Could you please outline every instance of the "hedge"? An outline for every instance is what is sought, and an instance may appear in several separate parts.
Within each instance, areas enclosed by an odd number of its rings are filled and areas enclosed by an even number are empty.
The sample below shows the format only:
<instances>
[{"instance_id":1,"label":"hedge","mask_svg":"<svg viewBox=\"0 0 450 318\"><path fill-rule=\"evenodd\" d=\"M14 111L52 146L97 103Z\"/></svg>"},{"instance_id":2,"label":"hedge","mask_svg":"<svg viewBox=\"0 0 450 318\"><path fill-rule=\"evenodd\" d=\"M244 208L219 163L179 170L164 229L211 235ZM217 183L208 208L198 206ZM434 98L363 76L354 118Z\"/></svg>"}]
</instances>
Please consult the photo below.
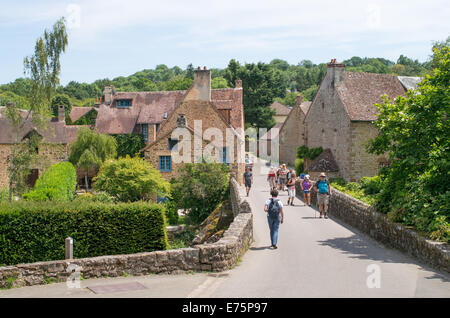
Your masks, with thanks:
<instances>
[{"instance_id":1,"label":"hedge","mask_svg":"<svg viewBox=\"0 0 450 318\"><path fill-rule=\"evenodd\" d=\"M68 203L29 202L21 203L0 203L0 265L10 265L64 259L65 255L64 245L66 237L72 237L74 241L74 258L81 258L108 255L128 254L168 249L164 206L153 203L140 202L115 204L97 203L79 203L75 205Z\"/></svg>"},{"instance_id":2,"label":"hedge","mask_svg":"<svg viewBox=\"0 0 450 318\"><path fill-rule=\"evenodd\" d=\"M27 200L44 201L44 200L59 201L66 201L72 199L76 188L77 180L76 171L73 165L69 162L60 162L51 166L40 176L36 182L34 189L24 194L23 198Z\"/></svg>"}]
</instances>

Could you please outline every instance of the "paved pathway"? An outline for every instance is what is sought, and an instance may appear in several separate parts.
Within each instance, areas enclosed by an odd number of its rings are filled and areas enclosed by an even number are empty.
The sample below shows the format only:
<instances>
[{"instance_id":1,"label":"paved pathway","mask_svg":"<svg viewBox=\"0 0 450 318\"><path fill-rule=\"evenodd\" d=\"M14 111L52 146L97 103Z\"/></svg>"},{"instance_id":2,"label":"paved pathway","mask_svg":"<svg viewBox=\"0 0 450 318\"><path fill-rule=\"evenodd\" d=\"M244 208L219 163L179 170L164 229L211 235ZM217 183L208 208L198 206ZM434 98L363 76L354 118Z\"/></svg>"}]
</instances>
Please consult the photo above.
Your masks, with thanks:
<instances>
[{"instance_id":1,"label":"paved pathway","mask_svg":"<svg viewBox=\"0 0 450 318\"><path fill-rule=\"evenodd\" d=\"M64 283L20 288L0 292L0 297L450 297L450 274L434 270L410 257L397 251L384 247L373 240L333 218L327 219L315 218L315 210L305 206L296 198L294 202L295 206L285 206L285 222L280 227L278 250L271 250L266 215L262 208L265 200L270 196L265 174L258 175L258 168L264 169L265 165L255 166L254 186L251 190L249 200L254 212L254 237L255 241L250 249L242 258L240 265L224 274L214 275L204 273L176 275L156 275L108 279L85 280L81 282L81 289L68 289ZM96 295L85 287L89 286L117 284L122 282L138 282L149 288L144 290ZM367 271L378 267L380 275L380 288L368 288L367 281L372 272ZM280 198L285 205L287 201L287 193L281 193Z\"/></svg>"}]
</instances>

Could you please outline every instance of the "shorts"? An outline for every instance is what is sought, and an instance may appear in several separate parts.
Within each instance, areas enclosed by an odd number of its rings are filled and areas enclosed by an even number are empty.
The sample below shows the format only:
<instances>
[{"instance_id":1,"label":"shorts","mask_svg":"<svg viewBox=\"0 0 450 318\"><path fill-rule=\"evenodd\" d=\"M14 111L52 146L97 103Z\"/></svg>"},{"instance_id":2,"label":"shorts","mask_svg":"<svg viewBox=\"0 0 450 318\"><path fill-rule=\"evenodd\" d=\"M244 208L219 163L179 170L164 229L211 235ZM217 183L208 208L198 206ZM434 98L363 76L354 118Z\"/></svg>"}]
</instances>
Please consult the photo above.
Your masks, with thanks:
<instances>
[{"instance_id":1,"label":"shorts","mask_svg":"<svg viewBox=\"0 0 450 318\"><path fill-rule=\"evenodd\" d=\"M245 187L246 187L250 188L251 186L251 180L250 182L246 181L245 182Z\"/></svg>"},{"instance_id":2,"label":"shorts","mask_svg":"<svg viewBox=\"0 0 450 318\"><path fill-rule=\"evenodd\" d=\"M269 177L269 184L271 188L275 188L276 186L275 177Z\"/></svg>"},{"instance_id":3,"label":"shorts","mask_svg":"<svg viewBox=\"0 0 450 318\"><path fill-rule=\"evenodd\" d=\"M318 203L319 205L324 204L328 205L329 203L329 195L327 194L322 194L318 193L317 197Z\"/></svg>"},{"instance_id":4,"label":"shorts","mask_svg":"<svg viewBox=\"0 0 450 318\"><path fill-rule=\"evenodd\" d=\"M310 193L310 190L303 190L303 193L308 194Z\"/></svg>"},{"instance_id":5,"label":"shorts","mask_svg":"<svg viewBox=\"0 0 450 318\"><path fill-rule=\"evenodd\" d=\"M288 188L288 196L291 197L295 197L296 193L296 189L294 188Z\"/></svg>"}]
</instances>

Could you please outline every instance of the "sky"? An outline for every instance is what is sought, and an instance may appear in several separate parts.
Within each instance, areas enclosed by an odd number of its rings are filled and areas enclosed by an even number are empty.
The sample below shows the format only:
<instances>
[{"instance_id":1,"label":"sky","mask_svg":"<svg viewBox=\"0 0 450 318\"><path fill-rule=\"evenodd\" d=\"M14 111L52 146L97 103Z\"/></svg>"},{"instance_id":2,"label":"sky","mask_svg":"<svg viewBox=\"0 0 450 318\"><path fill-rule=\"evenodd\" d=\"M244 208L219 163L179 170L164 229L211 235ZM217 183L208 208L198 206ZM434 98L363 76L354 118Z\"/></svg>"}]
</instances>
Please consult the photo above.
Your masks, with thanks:
<instances>
[{"instance_id":1,"label":"sky","mask_svg":"<svg viewBox=\"0 0 450 318\"><path fill-rule=\"evenodd\" d=\"M127 0L58 0L0 0L0 84L8 83L23 75L23 59L33 53L35 41L61 17L66 17L69 37L69 45L61 60L61 84L65 85L72 80L90 83L98 79L127 76L141 70L154 68L159 64L184 68L189 64L211 68L225 68L232 58L242 63L270 62L274 58L284 59L291 64L296 64L305 59L318 64L335 58L340 62L353 56L386 58L395 62L401 54L423 62L430 58L432 41L444 41L450 34L450 7L447 0L369 1L346 0L337 1L271 0L204 0L161 0L157 1Z\"/></svg>"}]
</instances>

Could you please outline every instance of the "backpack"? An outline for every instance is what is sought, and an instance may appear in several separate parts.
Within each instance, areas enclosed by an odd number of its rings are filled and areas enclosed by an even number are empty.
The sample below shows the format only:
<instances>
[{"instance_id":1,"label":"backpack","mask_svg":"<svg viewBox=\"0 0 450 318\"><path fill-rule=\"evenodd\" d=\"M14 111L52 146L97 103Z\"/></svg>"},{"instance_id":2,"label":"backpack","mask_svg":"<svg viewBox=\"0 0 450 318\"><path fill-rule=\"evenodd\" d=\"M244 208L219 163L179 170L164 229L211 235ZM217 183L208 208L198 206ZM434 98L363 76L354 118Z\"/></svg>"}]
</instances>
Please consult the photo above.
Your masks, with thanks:
<instances>
[{"instance_id":1,"label":"backpack","mask_svg":"<svg viewBox=\"0 0 450 318\"><path fill-rule=\"evenodd\" d=\"M281 208L279 204L277 199L275 199L271 198L271 202L269 205L268 209L268 213L269 217L274 218L278 218L279 214L280 214Z\"/></svg>"},{"instance_id":2,"label":"backpack","mask_svg":"<svg viewBox=\"0 0 450 318\"><path fill-rule=\"evenodd\" d=\"M328 187L329 185L328 180L320 181L320 179L317 183L317 187L319 191L320 194L327 194L328 192Z\"/></svg>"}]
</instances>

